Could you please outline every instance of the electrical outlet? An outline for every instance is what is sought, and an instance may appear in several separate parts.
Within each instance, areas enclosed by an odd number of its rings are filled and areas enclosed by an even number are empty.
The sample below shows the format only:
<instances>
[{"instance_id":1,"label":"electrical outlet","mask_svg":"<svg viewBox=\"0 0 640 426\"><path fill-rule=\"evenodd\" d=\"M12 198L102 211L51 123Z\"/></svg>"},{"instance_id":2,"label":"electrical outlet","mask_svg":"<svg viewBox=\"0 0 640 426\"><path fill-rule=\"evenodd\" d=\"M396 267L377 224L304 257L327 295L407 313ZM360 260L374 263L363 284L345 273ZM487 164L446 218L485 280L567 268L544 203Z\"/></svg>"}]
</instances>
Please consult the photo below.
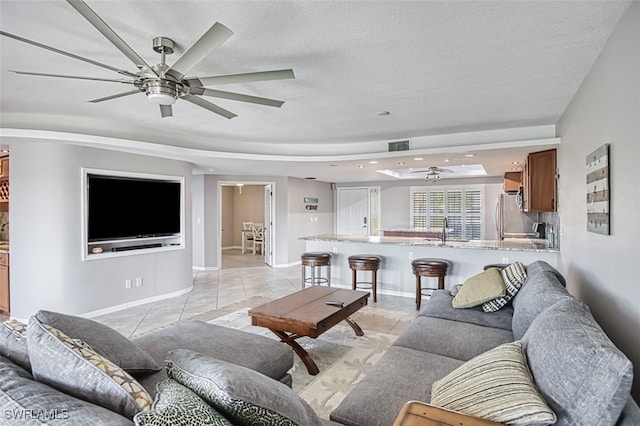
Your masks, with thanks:
<instances>
[{"instance_id":1,"label":"electrical outlet","mask_svg":"<svg viewBox=\"0 0 640 426\"><path fill-rule=\"evenodd\" d=\"M339 253L338 252L337 247L333 247L332 252L335 254Z\"/></svg>"},{"instance_id":2,"label":"electrical outlet","mask_svg":"<svg viewBox=\"0 0 640 426\"><path fill-rule=\"evenodd\" d=\"M132 280L130 279L126 279L125 282L125 287L126 289L130 289L132 286Z\"/></svg>"},{"instance_id":3,"label":"electrical outlet","mask_svg":"<svg viewBox=\"0 0 640 426\"><path fill-rule=\"evenodd\" d=\"M413 252L409 252L409 260L413 260L414 258L414 254Z\"/></svg>"},{"instance_id":4,"label":"electrical outlet","mask_svg":"<svg viewBox=\"0 0 640 426\"><path fill-rule=\"evenodd\" d=\"M137 277L136 280L136 287L140 287L143 286L143 278L141 277Z\"/></svg>"},{"instance_id":5,"label":"electrical outlet","mask_svg":"<svg viewBox=\"0 0 640 426\"><path fill-rule=\"evenodd\" d=\"M509 258L507 257L503 257L502 259L502 263L505 264L509 264Z\"/></svg>"}]
</instances>

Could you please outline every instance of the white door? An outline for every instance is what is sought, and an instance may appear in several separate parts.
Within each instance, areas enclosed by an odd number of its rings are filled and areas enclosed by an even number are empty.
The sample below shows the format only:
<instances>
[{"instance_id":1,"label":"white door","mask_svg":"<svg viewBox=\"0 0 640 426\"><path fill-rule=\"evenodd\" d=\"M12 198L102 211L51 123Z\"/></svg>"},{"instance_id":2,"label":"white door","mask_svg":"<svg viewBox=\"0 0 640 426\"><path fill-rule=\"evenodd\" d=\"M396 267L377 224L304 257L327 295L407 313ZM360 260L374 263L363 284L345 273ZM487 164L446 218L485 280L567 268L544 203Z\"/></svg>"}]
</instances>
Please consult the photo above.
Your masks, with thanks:
<instances>
[{"instance_id":1,"label":"white door","mask_svg":"<svg viewBox=\"0 0 640 426\"><path fill-rule=\"evenodd\" d=\"M338 223L337 230L338 234L359 235L369 235L369 188L338 188Z\"/></svg>"},{"instance_id":2,"label":"white door","mask_svg":"<svg viewBox=\"0 0 640 426\"><path fill-rule=\"evenodd\" d=\"M266 185L264 188L264 198L265 202L264 211L264 230L263 241L264 258L265 262L268 266L272 266L272 230L273 226L272 221L272 196L273 194L271 185Z\"/></svg>"}]
</instances>

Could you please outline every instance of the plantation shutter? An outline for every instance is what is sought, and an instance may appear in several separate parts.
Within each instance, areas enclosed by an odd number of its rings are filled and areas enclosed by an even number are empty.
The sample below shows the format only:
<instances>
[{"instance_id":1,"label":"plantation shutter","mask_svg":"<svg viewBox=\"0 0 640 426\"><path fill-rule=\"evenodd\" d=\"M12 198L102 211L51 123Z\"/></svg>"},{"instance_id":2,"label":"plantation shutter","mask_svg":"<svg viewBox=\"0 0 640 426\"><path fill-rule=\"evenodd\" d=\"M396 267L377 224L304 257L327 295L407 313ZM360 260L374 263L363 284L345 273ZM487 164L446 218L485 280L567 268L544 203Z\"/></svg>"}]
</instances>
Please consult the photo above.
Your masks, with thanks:
<instances>
[{"instance_id":1,"label":"plantation shutter","mask_svg":"<svg viewBox=\"0 0 640 426\"><path fill-rule=\"evenodd\" d=\"M447 218L448 237L459 239L481 239L483 230L483 188L477 185L472 187L440 187L436 188L426 187L411 187L411 219L412 229L428 229L441 230L443 226L443 219Z\"/></svg>"}]
</instances>

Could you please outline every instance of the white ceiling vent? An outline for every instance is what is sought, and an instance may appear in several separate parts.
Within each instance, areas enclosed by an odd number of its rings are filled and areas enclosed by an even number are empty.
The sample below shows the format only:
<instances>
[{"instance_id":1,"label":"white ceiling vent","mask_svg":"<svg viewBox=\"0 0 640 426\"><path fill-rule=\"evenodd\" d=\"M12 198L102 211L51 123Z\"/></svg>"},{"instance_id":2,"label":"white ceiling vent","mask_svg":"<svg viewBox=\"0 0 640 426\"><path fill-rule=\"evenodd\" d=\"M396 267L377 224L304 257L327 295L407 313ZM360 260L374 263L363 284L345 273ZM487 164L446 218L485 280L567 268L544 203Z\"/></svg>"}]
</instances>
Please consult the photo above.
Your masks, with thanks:
<instances>
[{"instance_id":1,"label":"white ceiling vent","mask_svg":"<svg viewBox=\"0 0 640 426\"><path fill-rule=\"evenodd\" d=\"M404 140L406 141L389 142L388 145L388 150L389 152L400 151L406 151L410 149L409 143L410 141L408 140Z\"/></svg>"}]
</instances>

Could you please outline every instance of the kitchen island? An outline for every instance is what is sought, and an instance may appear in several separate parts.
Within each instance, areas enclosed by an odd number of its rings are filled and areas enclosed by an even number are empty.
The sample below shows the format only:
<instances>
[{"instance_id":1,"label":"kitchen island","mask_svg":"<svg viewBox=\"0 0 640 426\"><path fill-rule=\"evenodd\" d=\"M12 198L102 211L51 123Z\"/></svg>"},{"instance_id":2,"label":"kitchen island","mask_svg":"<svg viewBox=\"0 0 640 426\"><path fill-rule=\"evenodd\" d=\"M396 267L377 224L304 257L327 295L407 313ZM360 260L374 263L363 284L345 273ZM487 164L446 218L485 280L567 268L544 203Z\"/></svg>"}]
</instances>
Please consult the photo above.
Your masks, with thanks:
<instances>
[{"instance_id":1,"label":"kitchen island","mask_svg":"<svg viewBox=\"0 0 640 426\"><path fill-rule=\"evenodd\" d=\"M378 293L415 297L415 277L412 271L411 260L421 258L436 258L448 260L450 264L445 281L445 288L450 289L455 285L463 283L466 279L482 271L485 265L490 264L510 263L519 261L526 265L537 260L542 260L557 268L559 250L548 248L547 240L529 239L481 240L462 241L450 240L443 242L437 239L404 237L324 234L299 238L306 241L306 251L319 251L332 253L331 266L332 285L351 288L351 271L348 264L348 257L355 254L376 254L384 257L378 272ZM435 287L437 283L435 278L423 278L423 284ZM359 281L364 277L359 275Z\"/></svg>"}]
</instances>

